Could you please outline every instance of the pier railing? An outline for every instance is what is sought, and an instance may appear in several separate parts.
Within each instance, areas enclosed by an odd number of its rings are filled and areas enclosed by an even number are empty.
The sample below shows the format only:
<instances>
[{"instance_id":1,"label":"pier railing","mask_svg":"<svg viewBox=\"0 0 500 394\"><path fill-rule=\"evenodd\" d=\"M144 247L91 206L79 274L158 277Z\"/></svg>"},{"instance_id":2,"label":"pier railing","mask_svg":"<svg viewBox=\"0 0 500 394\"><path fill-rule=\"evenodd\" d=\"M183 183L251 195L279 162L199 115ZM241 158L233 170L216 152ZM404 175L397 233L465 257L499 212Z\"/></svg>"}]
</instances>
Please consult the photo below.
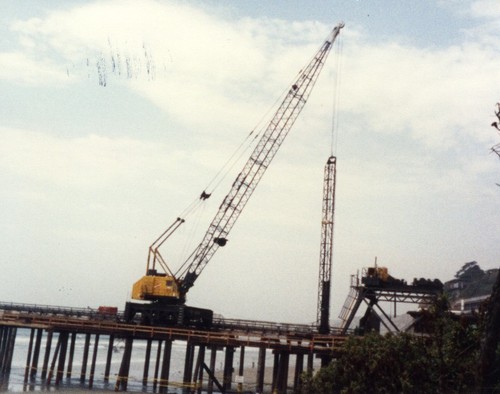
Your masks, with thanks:
<instances>
[{"instance_id":1,"label":"pier railing","mask_svg":"<svg viewBox=\"0 0 500 394\"><path fill-rule=\"evenodd\" d=\"M214 315L213 326L213 330L238 331L250 333L271 333L303 336L311 336L319 334L315 324L302 324L275 322L243 319L234 319L226 318L220 315ZM85 307L87 308L35 304L4 302L0 302L0 311L11 311L35 314L47 316L58 316L82 318L87 318L93 320L103 320L121 323L125 323L122 310L115 313L104 313L97 308ZM333 335L340 335L340 328L332 328L329 332Z\"/></svg>"},{"instance_id":2,"label":"pier railing","mask_svg":"<svg viewBox=\"0 0 500 394\"><path fill-rule=\"evenodd\" d=\"M207 387L207 392L211 394L214 383L223 392L231 392L231 384L243 384L245 348L258 350L257 367L254 371L254 380L244 382L255 388L255 392L262 392L266 380L276 392L287 392L289 363L294 362L295 366L291 368L294 372L293 391L300 387L300 378L306 362L308 370L312 370L315 360L327 361L338 356L342 351L347 336L329 335L319 335L314 325L300 325L216 317L214 326L207 330L173 327L147 326L123 321L120 313L103 315L98 309L86 308L56 307L43 305L0 303L0 384L8 380L15 346L16 330L21 329L30 330L29 344L26 353L26 364L24 376L24 386L34 388L38 383L45 388L50 386L53 378L55 386L69 382L72 372L75 344L84 341L79 382L92 389L94 382L100 338L105 337L104 343L107 348L103 384L108 384L111 376L112 358L115 353L115 341L121 341L125 347L118 352L121 361L116 376L115 390L128 391L133 344L138 341L145 346L142 392L149 384L149 364L154 363L153 393L158 385L161 392L165 392L168 386L173 387L176 383L169 379L173 343L185 343L183 387ZM266 377L266 354L272 351L272 377ZM219 372L222 376L216 376L216 361L217 353L224 355L220 362L224 367ZM236 376L233 361L235 354L239 354L239 368ZM57 342L55 348L51 346L53 336ZM39 360L43 353L43 364L40 369ZM87 374L87 366L90 361L90 374ZM105 311L114 309L100 308Z\"/></svg>"}]
</instances>

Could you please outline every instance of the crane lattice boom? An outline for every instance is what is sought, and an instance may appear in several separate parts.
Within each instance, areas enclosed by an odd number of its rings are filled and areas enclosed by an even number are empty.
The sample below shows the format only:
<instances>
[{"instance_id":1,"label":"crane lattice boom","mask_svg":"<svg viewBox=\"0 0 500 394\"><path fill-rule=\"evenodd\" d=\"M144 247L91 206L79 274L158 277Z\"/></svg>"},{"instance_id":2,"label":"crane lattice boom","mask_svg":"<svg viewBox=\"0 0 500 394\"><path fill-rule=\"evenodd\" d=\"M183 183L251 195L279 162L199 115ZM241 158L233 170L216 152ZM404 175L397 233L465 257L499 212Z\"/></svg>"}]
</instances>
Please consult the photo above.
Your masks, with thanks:
<instances>
[{"instance_id":1,"label":"crane lattice boom","mask_svg":"<svg viewBox=\"0 0 500 394\"><path fill-rule=\"evenodd\" d=\"M302 70L297 79L291 86L286 96L274 115L250 157L221 204L202 241L176 275L179 280L181 297L184 296L220 246L224 246L227 241L227 236L281 145L304 106L318 77L333 44L343 25L339 24L334 29L306 68Z\"/></svg>"}]
</instances>

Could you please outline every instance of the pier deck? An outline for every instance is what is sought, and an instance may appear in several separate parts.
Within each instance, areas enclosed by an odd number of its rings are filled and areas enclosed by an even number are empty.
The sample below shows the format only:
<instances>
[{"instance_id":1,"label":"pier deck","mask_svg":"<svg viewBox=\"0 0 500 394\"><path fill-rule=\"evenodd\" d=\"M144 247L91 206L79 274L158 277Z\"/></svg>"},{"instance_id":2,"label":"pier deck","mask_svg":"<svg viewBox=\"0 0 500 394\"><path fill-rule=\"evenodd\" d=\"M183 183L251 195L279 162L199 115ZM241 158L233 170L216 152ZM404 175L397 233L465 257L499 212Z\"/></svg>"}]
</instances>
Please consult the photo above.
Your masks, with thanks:
<instances>
[{"instance_id":1,"label":"pier deck","mask_svg":"<svg viewBox=\"0 0 500 394\"><path fill-rule=\"evenodd\" d=\"M169 327L145 326L121 322L119 313L115 316L101 316L93 310L12 304L0 304L0 371L3 377L8 376L14 350L16 330L21 328L30 330L30 339L26 357L26 370L24 378L26 384L42 383L46 386L63 384L64 370L67 378L71 379L71 372L77 335L85 338L82 368L79 379L88 389L94 386L94 375L99 339L107 337L107 354L104 381L109 381L110 365L115 342L121 339L125 343L114 387L116 391L127 391L133 345L139 341L145 344L143 379L143 390L154 392L167 392L173 385L169 381L172 344L185 343L183 385L183 392L217 392L228 393L252 386L252 392L265 392L264 379L266 352L270 352L273 356L271 387L267 388L267 392L282 393L291 392L300 385L300 378L306 361L306 368L312 369L314 358L334 358L341 349L346 337L337 335L319 335L313 326L283 324L253 321L219 319L211 330ZM251 349L259 352L255 382L243 382L245 349ZM215 365L217 351L223 353L223 370L221 382L216 378ZM153 347L157 352L154 362L154 380L148 379ZM293 382L288 382L291 358L295 362ZM90 366L90 373L87 378L87 366L91 349L91 337L94 345ZM234 354L239 353L239 370L234 370ZM38 366L43 342L44 348L43 366ZM52 350L52 341L57 339L56 346Z\"/></svg>"}]
</instances>

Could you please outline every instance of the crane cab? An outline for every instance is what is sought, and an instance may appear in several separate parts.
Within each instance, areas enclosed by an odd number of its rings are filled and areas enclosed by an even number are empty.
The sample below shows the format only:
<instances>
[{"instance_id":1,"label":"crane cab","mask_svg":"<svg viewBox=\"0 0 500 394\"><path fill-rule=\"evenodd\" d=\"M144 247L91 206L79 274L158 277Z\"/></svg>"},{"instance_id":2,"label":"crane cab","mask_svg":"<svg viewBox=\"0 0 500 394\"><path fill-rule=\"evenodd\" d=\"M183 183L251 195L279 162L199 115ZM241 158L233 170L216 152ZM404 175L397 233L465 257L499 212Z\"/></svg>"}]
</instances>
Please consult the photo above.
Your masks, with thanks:
<instances>
[{"instance_id":1,"label":"crane cab","mask_svg":"<svg viewBox=\"0 0 500 394\"><path fill-rule=\"evenodd\" d=\"M180 295L177 282L174 277L163 273L159 273L154 270L148 270L147 274L137 281L133 285L131 298L137 300L156 300L168 298L180 299Z\"/></svg>"}]
</instances>

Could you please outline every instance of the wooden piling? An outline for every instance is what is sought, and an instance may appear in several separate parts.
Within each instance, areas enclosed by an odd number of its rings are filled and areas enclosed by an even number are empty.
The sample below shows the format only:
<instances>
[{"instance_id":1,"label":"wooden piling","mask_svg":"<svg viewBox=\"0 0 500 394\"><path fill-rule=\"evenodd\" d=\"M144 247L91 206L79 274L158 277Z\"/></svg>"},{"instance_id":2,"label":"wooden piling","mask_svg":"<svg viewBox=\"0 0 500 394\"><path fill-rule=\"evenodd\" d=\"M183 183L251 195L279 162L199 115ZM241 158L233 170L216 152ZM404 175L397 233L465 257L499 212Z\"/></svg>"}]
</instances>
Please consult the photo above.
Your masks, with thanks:
<instances>
[{"instance_id":1,"label":"wooden piling","mask_svg":"<svg viewBox=\"0 0 500 394\"><path fill-rule=\"evenodd\" d=\"M4 376L9 374L10 372L14 350L15 341L16 337L17 329L16 327L1 327L0 330L0 375L2 375L2 382Z\"/></svg>"},{"instance_id":2,"label":"wooden piling","mask_svg":"<svg viewBox=\"0 0 500 394\"><path fill-rule=\"evenodd\" d=\"M161 356L162 344L162 340L158 340L157 351L156 359L154 376L153 385L153 392L156 392L157 388L159 372Z\"/></svg>"},{"instance_id":3,"label":"wooden piling","mask_svg":"<svg viewBox=\"0 0 500 394\"><path fill-rule=\"evenodd\" d=\"M241 345L240 350L239 368L238 371L238 381L237 388L238 392L242 392L243 387L244 373L244 367L245 351L245 347Z\"/></svg>"},{"instance_id":4,"label":"wooden piling","mask_svg":"<svg viewBox=\"0 0 500 394\"><path fill-rule=\"evenodd\" d=\"M8 391L9 383L9 378L12 361L12 356L13 358L15 340L17 331L17 327L8 327L0 326L0 391Z\"/></svg>"},{"instance_id":5,"label":"wooden piling","mask_svg":"<svg viewBox=\"0 0 500 394\"><path fill-rule=\"evenodd\" d=\"M7 354L3 370L4 373L9 374L11 369L12 362L14 351L17 332L17 328L15 327L10 327L9 329L10 333L10 337L8 341L7 352Z\"/></svg>"},{"instance_id":6,"label":"wooden piling","mask_svg":"<svg viewBox=\"0 0 500 394\"><path fill-rule=\"evenodd\" d=\"M91 368L89 379L89 389L92 389L94 380L96 364L98 349L99 338L99 334L96 334L95 337L93 353L92 359Z\"/></svg>"},{"instance_id":7,"label":"wooden piling","mask_svg":"<svg viewBox=\"0 0 500 394\"><path fill-rule=\"evenodd\" d=\"M0 326L0 361L2 364L3 367L3 363L2 361L4 356L6 339L5 338L8 327L4 326Z\"/></svg>"},{"instance_id":8,"label":"wooden piling","mask_svg":"<svg viewBox=\"0 0 500 394\"><path fill-rule=\"evenodd\" d=\"M67 351L67 347L69 336L68 332L60 332L59 335L60 348L59 357L59 361L57 369L55 385L58 386L63 378L64 372L66 355Z\"/></svg>"},{"instance_id":9,"label":"wooden piling","mask_svg":"<svg viewBox=\"0 0 500 394\"><path fill-rule=\"evenodd\" d=\"M211 346L210 349L210 366L209 368L212 374L214 373L215 369L216 362L217 346ZM212 394L213 392L214 380L211 375L209 377L207 389L207 394Z\"/></svg>"},{"instance_id":10,"label":"wooden piling","mask_svg":"<svg viewBox=\"0 0 500 394\"><path fill-rule=\"evenodd\" d=\"M0 372L3 373L5 367L7 355L7 346L9 334L9 327L1 326L0 327Z\"/></svg>"},{"instance_id":11,"label":"wooden piling","mask_svg":"<svg viewBox=\"0 0 500 394\"><path fill-rule=\"evenodd\" d=\"M300 387L302 383L301 378L301 376L303 372L303 362L304 354L300 353L296 355L295 366L294 378L294 382L293 389L294 387L294 392L298 392Z\"/></svg>"},{"instance_id":12,"label":"wooden piling","mask_svg":"<svg viewBox=\"0 0 500 394\"><path fill-rule=\"evenodd\" d=\"M33 343L35 331L35 329L31 329L30 333L30 337L26 362L25 371L24 382L25 384L29 381L28 380L30 369L31 361L33 349Z\"/></svg>"},{"instance_id":13,"label":"wooden piling","mask_svg":"<svg viewBox=\"0 0 500 394\"><path fill-rule=\"evenodd\" d=\"M115 386L115 391L127 391L129 374L130 366L130 362L132 353L133 343L133 338L129 337L125 339L125 347L123 356Z\"/></svg>"},{"instance_id":14,"label":"wooden piling","mask_svg":"<svg viewBox=\"0 0 500 394\"><path fill-rule=\"evenodd\" d=\"M166 340L163 355L160 379L160 392L162 393L167 392L168 388L170 368L171 356L172 344L172 340Z\"/></svg>"},{"instance_id":15,"label":"wooden piling","mask_svg":"<svg viewBox=\"0 0 500 394\"><path fill-rule=\"evenodd\" d=\"M273 369L272 372L272 380L271 384L272 388L272 392L275 393L277 389L279 370L279 353L276 351L274 351Z\"/></svg>"},{"instance_id":16,"label":"wooden piling","mask_svg":"<svg viewBox=\"0 0 500 394\"><path fill-rule=\"evenodd\" d=\"M40 351L43 329L39 328L38 330L37 328L35 343L31 368L30 375L30 379L33 380L37 377L36 376L38 368L38 363Z\"/></svg>"},{"instance_id":17,"label":"wooden piling","mask_svg":"<svg viewBox=\"0 0 500 394\"><path fill-rule=\"evenodd\" d=\"M107 383L109 382L109 377L111 365L113 350L114 352L114 335L112 334L110 335L109 336L108 347L106 361L104 376L104 382Z\"/></svg>"},{"instance_id":18,"label":"wooden piling","mask_svg":"<svg viewBox=\"0 0 500 394\"><path fill-rule=\"evenodd\" d=\"M307 371L312 374L313 370L314 353L310 353L308 354L307 363Z\"/></svg>"},{"instance_id":19,"label":"wooden piling","mask_svg":"<svg viewBox=\"0 0 500 394\"><path fill-rule=\"evenodd\" d=\"M286 394L288 383L289 358L290 354L284 351L280 353L278 371L279 369L278 377L277 388L279 394Z\"/></svg>"},{"instance_id":20,"label":"wooden piling","mask_svg":"<svg viewBox=\"0 0 500 394\"><path fill-rule=\"evenodd\" d=\"M203 367L205 355L205 345L200 345L199 347L197 360L195 368L194 377L194 381L197 391L197 393L201 394L202 387L203 383Z\"/></svg>"},{"instance_id":21,"label":"wooden piling","mask_svg":"<svg viewBox=\"0 0 500 394\"><path fill-rule=\"evenodd\" d=\"M145 357L144 364L143 375L142 384L145 389L147 386L149 371L150 363L150 359L152 343L152 339L148 338L147 340Z\"/></svg>"},{"instance_id":22,"label":"wooden piling","mask_svg":"<svg viewBox=\"0 0 500 394\"><path fill-rule=\"evenodd\" d=\"M48 371L48 375L46 381L46 386L50 385L53 375L57 359L59 354L61 343L60 339L60 335L59 334L58 340L56 344L56 348L55 348L51 364Z\"/></svg>"},{"instance_id":23,"label":"wooden piling","mask_svg":"<svg viewBox=\"0 0 500 394\"><path fill-rule=\"evenodd\" d=\"M4 366L5 353L6 341L6 331L8 331L8 327L2 326L0 326L0 371L2 371Z\"/></svg>"},{"instance_id":24,"label":"wooden piling","mask_svg":"<svg viewBox=\"0 0 500 394\"><path fill-rule=\"evenodd\" d=\"M265 366L266 348L262 347L260 348L259 349L258 360L257 369L256 390L257 393L263 393L264 382Z\"/></svg>"},{"instance_id":25,"label":"wooden piling","mask_svg":"<svg viewBox=\"0 0 500 394\"><path fill-rule=\"evenodd\" d=\"M193 368L194 354L194 345L189 341L187 341L186 344L185 361L184 365L183 386L188 388L191 383L192 379ZM186 391L187 393L187 390L183 390Z\"/></svg>"},{"instance_id":26,"label":"wooden piling","mask_svg":"<svg viewBox=\"0 0 500 394\"><path fill-rule=\"evenodd\" d=\"M74 333L71 333L71 338L70 345L68 362L66 376L68 379L71 378L72 372L73 363L75 347L76 339L76 332L72 332Z\"/></svg>"},{"instance_id":27,"label":"wooden piling","mask_svg":"<svg viewBox=\"0 0 500 394\"><path fill-rule=\"evenodd\" d=\"M46 379L48 371L48 364L49 364L51 348L53 335L53 331L49 330L47 333L46 343L45 350L44 360L43 364L42 369L41 379L44 380Z\"/></svg>"},{"instance_id":28,"label":"wooden piling","mask_svg":"<svg viewBox=\"0 0 500 394\"><path fill-rule=\"evenodd\" d=\"M240 352L239 369L239 376L243 376L244 374L244 366L245 352L245 348L246 347L242 346L240 348Z\"/></svg>"},{"instance_id":29,"label":"wooden piling","mask_svg":"<svg viewBox=\"0 0 500 394\"><path fill-rule=\"evenodd\" d=\"M82 364L80 376L80 383L84 383L86 378L86 374L88 361L89 348L90 344L90 339L91 335L92 334L88 333L85 335L85 339L83 353Z\"/></svg>"},{"instance_id":30,"label":"wooden piling","mask_svg":"<svg viewBox=\"0 0 500 394\"><path fill-rule=\"evenodd\" d=\"M235 348L231 346L227 346L226 349L225 353L224 370L223 387L224 391L229 391L231 388L233 369L233 361Z\"/></svg>"}]
</instances>

